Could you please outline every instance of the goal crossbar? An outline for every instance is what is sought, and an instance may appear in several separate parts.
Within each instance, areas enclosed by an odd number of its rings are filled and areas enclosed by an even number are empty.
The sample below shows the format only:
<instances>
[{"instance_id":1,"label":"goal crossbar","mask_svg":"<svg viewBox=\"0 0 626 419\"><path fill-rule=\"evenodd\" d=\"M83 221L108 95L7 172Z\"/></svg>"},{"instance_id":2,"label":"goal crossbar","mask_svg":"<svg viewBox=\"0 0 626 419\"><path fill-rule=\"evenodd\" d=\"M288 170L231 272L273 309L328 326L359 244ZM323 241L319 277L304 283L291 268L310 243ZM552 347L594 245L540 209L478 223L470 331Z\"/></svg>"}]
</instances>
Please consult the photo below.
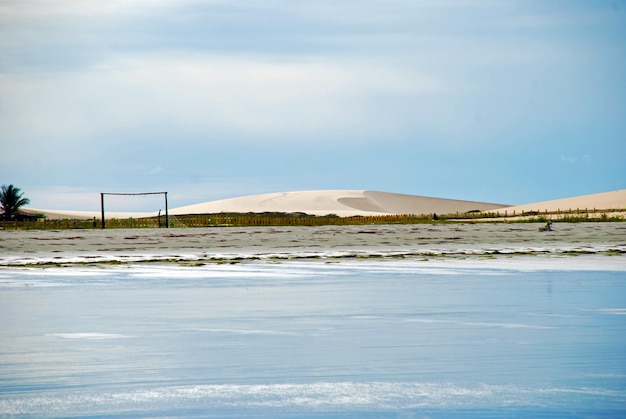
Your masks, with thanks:
<instances>
[{"instance_id":1,"label":"goal crossbar","mask_svg":"<svg viewBox=\"0 0 626 419\"><path fill-rule=\"evenodd\" d=\"M105 198L104 200L105 195L128 196L151 195L163 195L165 204L165 222L166 228L169 228L169 222L168 203L167 196L168 192L152 192L130 193L121 193L105 192L101 192L101 211L102 225L102 229L105 229L106 224L105 219L105 205L104 207Z\"/></svg>"}]
</instances>

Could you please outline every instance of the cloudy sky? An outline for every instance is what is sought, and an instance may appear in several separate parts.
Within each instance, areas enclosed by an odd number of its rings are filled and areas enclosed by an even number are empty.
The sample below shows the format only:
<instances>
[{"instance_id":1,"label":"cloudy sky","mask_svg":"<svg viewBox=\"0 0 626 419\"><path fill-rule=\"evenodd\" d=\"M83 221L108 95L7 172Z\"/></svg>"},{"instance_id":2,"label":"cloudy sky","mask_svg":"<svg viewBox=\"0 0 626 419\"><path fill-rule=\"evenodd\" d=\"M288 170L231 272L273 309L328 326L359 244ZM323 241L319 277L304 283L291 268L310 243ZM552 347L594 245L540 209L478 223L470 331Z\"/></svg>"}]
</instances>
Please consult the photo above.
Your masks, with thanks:
<instances>
[{"instance_id":1,"label":"cloudy sky","mask_svg":"<svg viewBox=\"0 0 626 419\"><path fill-rule=\"evenodd\" d=\"M621 0L521 0L0 0L0 183L20 187L35 208L98 210L100 192L169 191L170 207L259 193L319 189L365 189L448 198L519 204L626 188L626 2Z\"/></svg>"}]
</instances>

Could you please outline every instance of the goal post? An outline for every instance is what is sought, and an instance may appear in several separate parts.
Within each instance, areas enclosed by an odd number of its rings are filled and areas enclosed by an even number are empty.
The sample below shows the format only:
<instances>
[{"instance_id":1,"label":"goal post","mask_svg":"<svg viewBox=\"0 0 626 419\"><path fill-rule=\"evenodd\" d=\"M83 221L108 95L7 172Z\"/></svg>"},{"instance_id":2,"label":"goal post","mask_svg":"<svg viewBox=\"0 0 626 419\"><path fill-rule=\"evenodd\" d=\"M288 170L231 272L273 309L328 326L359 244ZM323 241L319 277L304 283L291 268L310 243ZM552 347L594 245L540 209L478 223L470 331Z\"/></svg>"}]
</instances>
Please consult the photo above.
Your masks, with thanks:
<instances>
[{"instance_id":1,"label":"goal post","mask_svg":"<svg viewBox=\"0 0 626 419\"><path fill-rule=\"evenodd\" d=\"M163 195L165 204L165 222L166 228L169 228L169 224L168 201L167 196L168 192L153 192L131 193L109 193L101 192L101 209L102 229L106 229L105 212L105 195L126 196L152 195ZM160 217L160 210L159 215Z\"/></svg>"}]
</instances>

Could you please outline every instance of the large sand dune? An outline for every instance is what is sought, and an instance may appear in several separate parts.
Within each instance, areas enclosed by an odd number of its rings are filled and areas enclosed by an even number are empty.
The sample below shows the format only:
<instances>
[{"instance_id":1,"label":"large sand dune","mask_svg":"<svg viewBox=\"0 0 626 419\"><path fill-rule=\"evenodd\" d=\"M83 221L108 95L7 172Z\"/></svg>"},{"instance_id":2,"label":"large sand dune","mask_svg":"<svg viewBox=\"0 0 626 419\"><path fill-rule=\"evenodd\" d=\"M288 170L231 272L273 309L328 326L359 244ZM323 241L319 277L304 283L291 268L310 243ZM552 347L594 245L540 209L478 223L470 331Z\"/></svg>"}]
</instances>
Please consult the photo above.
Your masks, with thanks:
<instances>
[{"instance_id":1,"label":"large sand dune","mask_svg":"<svg viewBox=\"0 0 626 419\"><path fill-rule=\"evenodd\" d=\"M523 211L552 211L574 209L615 209L626 210L626 190L622 190L516 206L508 206L501 204L418 196L365 190L315 190L262 194L208 202L170 209L170 215L202 214L227 212L252 213L275 212L292 213L296 212L314 215L323 215L334 214L340 216L410 214L452 214L472 211L507 212L510 216L514 211L519 214ZM83 219L100 218L100 211L54 211L35 209L25 209L29 213L43 213L50 219L74 218ZM158 213L120 212L106 212L107 218L135 218L155 216Z\"/></svg>"},{"instance_id":2,"label":"large sand dune","mask_svg":"<svg viewBox=\"0 0 626 419\"><path fill-rule=\"evenodd\" d=\"M340 216L370 215L407 214L427 214L438 213L443 214L476 210L490 210L504 207L498 204L446 199L374 191L354 190L319 190L263 194L223 200L177 208L169 212L174 215L228 212L283 212L287 213L300 212L315 215L323 215L334 214Z\"/></svg>"},{"instance_id":3,"label":"large sand dune","mask_svg":"<svg viewBox=\"0 0 626 419\"><path fill-rule=\"evenodd\" d=\"M213 201L170 209L169 214L174 215L201 214L229 212L240 213L259 213L268 212L291 213L299 212L314 215L323 215L334 214L340 216L407 214L444 214L460 212L494 210L505 206L498 204L428 197L375 191L355 190L314 190L263 194ZM55 211L36 209L27 209L23 212L44 214L50 219L74 218L80 219L101 218L101 211ZM155 216L158 213L116 212L106 212L106 218L135 218Z\"/></svg>"}]
</instances>

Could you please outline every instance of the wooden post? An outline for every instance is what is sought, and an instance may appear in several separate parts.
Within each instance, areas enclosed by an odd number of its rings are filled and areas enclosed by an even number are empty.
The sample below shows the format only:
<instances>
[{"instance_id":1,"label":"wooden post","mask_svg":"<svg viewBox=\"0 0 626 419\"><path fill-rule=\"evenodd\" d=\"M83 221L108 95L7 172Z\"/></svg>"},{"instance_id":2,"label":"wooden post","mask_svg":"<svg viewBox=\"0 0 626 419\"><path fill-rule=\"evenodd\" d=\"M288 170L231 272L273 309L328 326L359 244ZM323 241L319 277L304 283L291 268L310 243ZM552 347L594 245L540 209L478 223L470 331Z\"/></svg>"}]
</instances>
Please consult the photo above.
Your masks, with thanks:
<instances>
[{"instance_id":1,"label":"wooden post","mask_svg":"<svg viewBox=\"0 0 626 419\"><path fill-rule=\"evenodd\" d=\"M104 200L104 193L101 193L101 209L102 225L102 229L105 229L105 219Z\"/></svg>"},{"instance_id":2,"label":"wooden post","mask_svg":"<svg viewBox=\"0 0 626 419\"><path fill-rule=\"evenodd\" d=\"M165 212L166 228L169 228L169 220L168 205L167 196L167 192L164 193L165 197Z\"/></svg>"}]
</instances>

